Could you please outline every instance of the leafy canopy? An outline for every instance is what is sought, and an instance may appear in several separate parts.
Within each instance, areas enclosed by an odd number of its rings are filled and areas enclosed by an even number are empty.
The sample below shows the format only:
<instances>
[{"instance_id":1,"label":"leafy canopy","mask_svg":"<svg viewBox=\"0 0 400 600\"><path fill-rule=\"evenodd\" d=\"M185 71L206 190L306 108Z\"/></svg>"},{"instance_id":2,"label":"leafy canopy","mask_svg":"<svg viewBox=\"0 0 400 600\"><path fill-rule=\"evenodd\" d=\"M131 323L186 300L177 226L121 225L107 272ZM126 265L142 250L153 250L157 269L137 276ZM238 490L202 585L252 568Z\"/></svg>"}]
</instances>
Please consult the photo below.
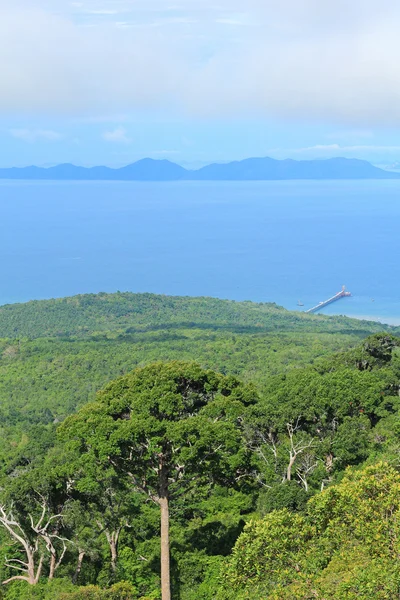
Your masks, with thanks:
<instances>
[{"instance_id":1,"label":"leafy canopy","mask_svg":"<svg viewBox=\"0 0 400 600\"><path fill-rule=\"evenodd\" d=\"M87 405L76 415L68 418L60 429L61 436L70 438L82 457L89 455L101 464L111 465L117 472L131 480L137 488L156 498L159 494L160 460L167 472L168 481L172 492L179 489L182 482L189 483L195 479L212 480L224 483L231 477L240 477L247 452L241 441L240 423L248 406L258 398L253 387L241 384L236 378L224 376L202 368L194 363L173 362L153 364L135 371L114 381L98 394L97 402Z\"/></svg>"}]
</instances>

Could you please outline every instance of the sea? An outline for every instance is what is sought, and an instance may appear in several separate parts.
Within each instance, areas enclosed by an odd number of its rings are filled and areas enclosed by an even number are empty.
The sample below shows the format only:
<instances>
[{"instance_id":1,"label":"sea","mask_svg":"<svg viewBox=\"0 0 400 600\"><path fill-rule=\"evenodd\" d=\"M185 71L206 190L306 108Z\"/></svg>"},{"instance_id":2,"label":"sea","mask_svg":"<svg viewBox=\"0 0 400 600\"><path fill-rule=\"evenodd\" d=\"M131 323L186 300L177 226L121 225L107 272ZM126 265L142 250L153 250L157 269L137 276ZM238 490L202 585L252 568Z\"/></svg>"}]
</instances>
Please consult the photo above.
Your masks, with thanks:
<instances>
[{"instance_id":1,"label":"sea","mask_svg":"<svg viewBox=\"0 0 400 600\"><path fill-rule=\"evenodd\" d=\"M288 309L303 311L334 295L345 285L352 295L323 309L324 314L340 314L400 325L400 180L359 181L199 182L148 183L128 182L54 182L0 181L0 304L89 293L127 291L189 296L205 296L259 302L274 302Z\"/></svg>"}]
</instances>

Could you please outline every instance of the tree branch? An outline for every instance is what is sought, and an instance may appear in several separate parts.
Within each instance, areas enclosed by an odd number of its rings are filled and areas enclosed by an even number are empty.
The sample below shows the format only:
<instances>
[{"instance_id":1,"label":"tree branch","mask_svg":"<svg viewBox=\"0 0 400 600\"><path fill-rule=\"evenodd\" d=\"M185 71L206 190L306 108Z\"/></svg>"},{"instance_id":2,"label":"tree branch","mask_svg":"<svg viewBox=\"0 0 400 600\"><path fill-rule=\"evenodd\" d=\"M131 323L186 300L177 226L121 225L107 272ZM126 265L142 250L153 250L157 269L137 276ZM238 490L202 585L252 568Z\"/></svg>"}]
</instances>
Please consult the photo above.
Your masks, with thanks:
<instances>
[{"instance_id":1,"label":"tree branch","mask_svg":"<svg viewBox=\"0 0 400 600\"><path fill-rule=\"evenodd\" d=\"M29 583L30 583L30 581L28 577L16 575L2 582L2 585L5 585L13 581L17 580L21 580L26 581Z\"/></svg>"}]
</instances>

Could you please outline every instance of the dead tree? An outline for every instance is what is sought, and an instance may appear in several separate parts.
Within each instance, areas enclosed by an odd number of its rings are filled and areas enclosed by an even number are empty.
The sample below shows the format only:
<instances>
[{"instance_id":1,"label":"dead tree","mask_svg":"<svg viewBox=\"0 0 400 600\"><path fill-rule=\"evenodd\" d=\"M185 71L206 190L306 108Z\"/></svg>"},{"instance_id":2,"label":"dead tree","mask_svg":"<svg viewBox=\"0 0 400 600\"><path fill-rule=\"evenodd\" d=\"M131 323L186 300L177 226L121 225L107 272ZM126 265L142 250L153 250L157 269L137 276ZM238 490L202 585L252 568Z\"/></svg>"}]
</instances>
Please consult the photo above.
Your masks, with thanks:
<instances>
[{"instance_id":1,"label":"dead tree","mask_svg":"<svg viewBox=\"0 0 400 600\"><path fill-rule=\"evenodd\" d=\"M20 550L26 556L24 561L16 558L6 559L5 566L18 571L22 574L15 575L4 581L3 585L15 580L25 580L31 585L37 584L41 575L46 554L49 558L49 579L53 578L65 555L67 547L67 540L59 535L59 530L62 514L58 514L49 516L48 502L42 497L40 517L36 520L28 513L29 525L23 527L14 514L12 506L9 511L4 505L0 505L0 524L6 529L13 541L20 546ZM56 546L62 546L59 552Z\"/></svg>"},{"instance_id":2,"label":"dead tree","mask_svg":"<svg viewBox=\"0 0 400 600\"><path fill-rule=\"evenodd\" d=\"M273 466L274 472L277 473L279 460L278 453L278 449L279 441L275 432L270 428L266 433L260 429L256 429L254 430L247 430L245 433L246 444L248 448L258 456L262 463L268 466ZM254 471L253 475L260 485L270 489L272 486L266 483L259 472Z\"/></svg>"},{"instance_id":3,"label":"dead tree","mask_svg":"<svg viewBox=\"0 0 400 600\"><path fill-rule=\"evenodd\" d=\"M309 488L307 479L316 468L318 464L318 462L313 453L307 452L303 454L299 465L296 470L296 474L301 484L306 492L308 492Z\"/></svg>"},{"instance_id":4,"label":"dead tree","mask_svg":"<svg viewBox=\"0 0 400 600\"><path fill-rule=\"evenodd\" d=\"M16 575L2 582L4 585L15 580L24 580L33 585L38 583L42 570L44 556L42 550L39 546L40 539L38 535L32 543L31 539L14 517L12 511L7 512L4 506L0 506L0 523L8 532L12 539L21 546L27 561L16 559L5 559L5 566L21 572L21 575Z\"/></svg>"},{"instance_id":5,"label":"dead tree","mask_svg":"<svg viewBox=\"0 0 400 600\"><path fill-rule=\"evenodd\" d=\"M301 430L300 421L300 416L295 423L287 423L287 430L289 438L289 460L286 471L286 480L291 482L292 476L292 470L295 463L299 456L303 454L315 445L314 439L308 440L303 438L299 440L295 440L295 434ZM299 477L307 491L308 488L306 479ZM314 469L316 465L308 467L306 474L310 473L310 471ZM299 476L299 469L296 474Z\"/></svg>"},{"instance_id":6,"label":"dead tree","mask_svg":"<svg viewBox=\"0 0 400 600\"><path fill-rule=\"evenodd\" d=\"M100 530L100 532L105 534L107 541L109 546L111 559L110 563L112 572L115 574L117 569L118 551L118 544L120 535L122 530L122 526L117 527L113 530L108 529L99 521L96 522Z\"/></svg>"}]
</instances>

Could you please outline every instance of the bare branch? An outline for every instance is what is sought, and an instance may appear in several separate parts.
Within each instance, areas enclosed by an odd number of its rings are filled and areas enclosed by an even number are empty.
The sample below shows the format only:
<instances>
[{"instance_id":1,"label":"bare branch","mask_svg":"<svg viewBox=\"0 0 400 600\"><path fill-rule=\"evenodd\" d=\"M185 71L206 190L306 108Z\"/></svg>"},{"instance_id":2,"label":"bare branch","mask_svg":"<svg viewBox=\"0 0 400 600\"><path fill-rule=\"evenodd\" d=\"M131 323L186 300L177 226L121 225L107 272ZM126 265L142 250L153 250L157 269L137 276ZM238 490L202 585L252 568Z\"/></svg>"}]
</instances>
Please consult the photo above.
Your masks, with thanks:
<instances>
[{"instance_id":1,"label":"bare branch","mask_svg":"<svg viewBox=\"0 0 400 600\"><path fill-rule=\"evenodd\" d=\"M20 525L15 520L11 512L10 512L8 516L3 506L0 506L0 522L6 529L12 537L22 545L25 551L28 551L30 548L28 537L25 533ZM15 528L19 530L20 533L15 532Z\"/></svg>"},{"instance_id":2,"label":"bare branch","mask_svg":"<svg viewBox=\"0 0 400 600\"><path fill-rule=\"evenodd\" d=\"M18 579L26 580L32 585L38 582L42 570L44 559L44 554L40 552L38 565L36 561L40 546L40 540L44 542L47 551L51 557L51 574L59 567L65 555L67 547L66 544L69 541L58 535L57 526L50 530L52 524L62 518L62 514L52 515L48 516L47 521L45 521L48 510L48 502L42 495L36 494L42 499L41 508L41 513L36 524L32 515L28 514L30 525L30 534L24 531L20 524L14 517L12 511L7 512L5 506L0 504L0 523L7 531L14 540L21 545L26 557L26 562L16 558L5 559L5 565L10 568L20 571L25 574L10 578L5 583ZM60 541L62 545L62 551L57 561L57 552L54 542L56 540Z\"/></svg>"},{"instance_id":3,"label":"bare branch","mask_svg":"<svg viewBox=\"0 0 400 600\"><path fill-rule=\"evenodd\" d=\"M300 421L301 417L298 417L295 424L291 423L287 423L287 429L290 442L289 455L289 461L286 472L286 478L289 482L291 480L292 470L294 464L298 456L315 445L314 439L308 440L301 439L296 443L294 437L295 433L301 430Z\"/></svg>"},{"instance_id":4,"label":"bare branch","mask_svg":"<svg viewBox=\"0 0 400 600\"><path fill-rule=\"evenodd\" d=\"M31 582L29 578L24 576L20 576L16 575L2 582L2 585L5 585L13 581L20 580L27 581L28 583L32 583Z\"/></svg>"},{"instance_id":5,"label":"bare branch","mask_svg":"<svg viewBox=\"0 0 400 600\"><path fill-rule=\"evenodd\" d=\"M7 559L7 557L6 556L5 560L7 563L16 562L23 565L23 566L27 567L28 565L28 563L26 563L18 559Z\"/></svg>"},{"instance_id":6,"label":"bare branch","mask_svg":"<svg viewBox=\"0 0 400 600\"><path fill-rule=\"evenodd\" d=\"M63 538L59 538L57 539L61 539L63 544L63 549L60 555L59 559L56 564L54 570L57 570L61 564L67 550L66 540L62 539Z\"/></svg>"},{"instance_id":7,"label":"bare branch","mask_svg":"<svg viewBox=\"0 0 400 600\"><path fill-rule=\"evenodd\" d=\"M6 567L21 571L22 572L26 573L27 569L25 568L19 567L15 565L8 564L8 561L6 561L5 564Z\"/></svg>"},{"instance_id":8,"label":"bare branch","mask_svg":"<svg viewBox=\"0 0 400 600\"><path fill-rule=\"evenodd\" d=\"M33 525L33 521L31 515L29 515L32 523L32 530L33 528L36 532L40 527L44 519L48 506L46 501L42 495L38 494L42 499L42 512L38 522L37 523L35 527Z\"/></svg>"}]
</instances>

